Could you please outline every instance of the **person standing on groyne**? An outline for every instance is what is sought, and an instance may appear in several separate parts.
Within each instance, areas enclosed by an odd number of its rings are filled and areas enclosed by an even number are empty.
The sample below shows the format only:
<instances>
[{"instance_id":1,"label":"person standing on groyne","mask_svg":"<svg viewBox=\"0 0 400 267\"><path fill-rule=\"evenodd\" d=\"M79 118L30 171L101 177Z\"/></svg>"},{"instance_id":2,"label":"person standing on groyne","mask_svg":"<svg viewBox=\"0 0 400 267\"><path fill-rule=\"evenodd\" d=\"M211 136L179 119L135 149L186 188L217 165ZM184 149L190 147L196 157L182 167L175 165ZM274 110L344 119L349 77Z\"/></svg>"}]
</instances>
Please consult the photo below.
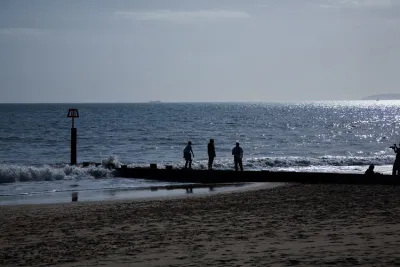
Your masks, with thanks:
<instances>
[{"instance_id":1,"label":"person standing on groyne","mask_svg":"<svg viewBox=\"0 0 400 267\"><path fill-rule=\"evenodd\" d=\"M368 166L370 167L365 171L365 175L379 175L382 173L376 172L374 171L374 167L376 167L372 164Z\"/></svg>"},{"instance_id":2,"label":"person standing on groyne","mask_svg":"<svg viewBox=\"0 0 400 267\"><path fill-rule=\"evenodd\" d=\"M236 146L232 149L232 154L234 157L235 171L238 171L238 165L240 166L240 170L243 171L242 159L243 157L243 149L239 146L239 142L236 142Z\"/></svg>"},{"instance_id":3,"label":"person standing on groyne","mask_svg":"<svg viewBox=\"0 0 400 267\"><path fill-rule=\"evenodd\" d=\"M185 168L186 170L188 163L189 165L189 169L191 169L192 159L192 154L194 159L194 155L191 144L192 145L191 141L189 141L183 152L183 155L186 162L185 164Z\"/></svg>"},{"instance_id":4,"label":"person standing on groyne","mask_svg":"<svg viewBox=\"0 0 400 267\"><path fill-rule=\"evenodd\" d=\"M214 159L216 156L214 144L214 140L212 139L210 139L208 146L208 155L209 159L208 164L208 169L211 170L212 170L212 167Z\"/></svg>"},{"instance_id":5,"label":"person standing on groyne","mask_svg":"<svg viewBox=\"0 0 400 267\"><path fill-rule=\"evenodd\" d=\"M396 154L395 162L394 162L392 171L392 175L398 176L399 174L400 176L400 149L395 143L394 145L390 147Z\"/></svg>"}]
</instances>

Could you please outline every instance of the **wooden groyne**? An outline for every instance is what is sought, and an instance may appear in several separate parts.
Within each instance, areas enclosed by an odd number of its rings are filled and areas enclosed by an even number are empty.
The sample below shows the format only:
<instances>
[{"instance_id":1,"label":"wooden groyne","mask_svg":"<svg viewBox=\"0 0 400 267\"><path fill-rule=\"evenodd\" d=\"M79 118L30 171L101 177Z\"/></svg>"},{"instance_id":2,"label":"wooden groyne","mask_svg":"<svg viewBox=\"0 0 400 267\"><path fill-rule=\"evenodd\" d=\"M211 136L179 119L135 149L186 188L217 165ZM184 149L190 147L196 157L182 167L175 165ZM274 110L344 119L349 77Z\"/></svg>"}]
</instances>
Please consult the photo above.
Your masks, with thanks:
<instances>
[{"instance_id":1,"label":"wooden groyne","mask_svg":"<svg viewBox=\"0 0 400 267\"><path fill-rule=\"evenodd\" d=\"M199 170L177 169L138 168L130 168L124 167L115 169L115 176L118 177L144 179L169 182L192 183L205 183L209 184L218 183L235 183L258 182L300 183L309 184L371 184L396 185L400 185L400 177L388 175L373 175L369 176L361 174L322 173L310 172L283 172L261 171L248 171L238 172L230 170Z\"/></svg>"}]
</instances>

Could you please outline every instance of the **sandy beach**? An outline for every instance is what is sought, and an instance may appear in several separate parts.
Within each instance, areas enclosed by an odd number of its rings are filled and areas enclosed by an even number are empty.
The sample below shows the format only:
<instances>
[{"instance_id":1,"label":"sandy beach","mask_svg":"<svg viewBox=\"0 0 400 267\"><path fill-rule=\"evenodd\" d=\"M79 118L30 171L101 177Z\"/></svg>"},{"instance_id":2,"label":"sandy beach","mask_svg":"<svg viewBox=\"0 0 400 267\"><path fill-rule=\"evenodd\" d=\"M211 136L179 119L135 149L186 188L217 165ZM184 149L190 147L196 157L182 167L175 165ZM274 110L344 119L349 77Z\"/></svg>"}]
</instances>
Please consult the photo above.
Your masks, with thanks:
<instances>
[{"instance_id":1,"label":"sandy beach","mask_svg":"<svg viewBox=\"0 0 400 267\"><path fill-rule=\"evenodd\" d=\"M400 264L400 187L387 186L323 185L294 185L282 187L186 198L143 201L125 201L0 207L0 265L5 266L220 266L290 266L335 265L340 266L363 265L387 266Z\"/></svg>"}]
</instances>

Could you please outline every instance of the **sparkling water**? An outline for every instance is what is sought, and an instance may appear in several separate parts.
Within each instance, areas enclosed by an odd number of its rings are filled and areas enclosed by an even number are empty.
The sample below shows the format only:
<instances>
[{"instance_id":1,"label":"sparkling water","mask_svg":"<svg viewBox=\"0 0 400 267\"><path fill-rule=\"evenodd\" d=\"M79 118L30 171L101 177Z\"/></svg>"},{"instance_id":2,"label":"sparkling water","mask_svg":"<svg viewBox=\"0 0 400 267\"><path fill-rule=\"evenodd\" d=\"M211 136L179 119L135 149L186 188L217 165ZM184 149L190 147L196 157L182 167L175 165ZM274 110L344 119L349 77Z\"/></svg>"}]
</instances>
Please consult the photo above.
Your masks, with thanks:
<instances>
[{"instance_id":1,"label":"sparkling water","mask_svg":"<svg viewBox=\"0 0 400 267\"><path fill-rule=\"evenodd\" d=\"M232 149L238 140L244 151L244 169L249 170L274 170L360 173L366 170L368 164L375 164L378 171L390 173L395 154L388 146L399 142L400 101L350 101L346 102L257 103L149 103L127 104L0 104L0 196L7 197L18 195L46 194L74 190L87 191L101 189L139 187L150 184L143 180L115 179L113 172L101 166L84 168L68 166L70 158L70 134L71 120L66 117L69 108L79 108L80 118L75 120L75 126L78 130L78 162L90 162L122 164L133 166L147 166L151 163L156 163L160 166L169 165L180 168L184 165L183 150L187 142L191 140L195 156L193 167L199 169L207 169L207 144L210 138L214 138L216 151L215 169L233 169Z\"/></svg>"}]
</instances>

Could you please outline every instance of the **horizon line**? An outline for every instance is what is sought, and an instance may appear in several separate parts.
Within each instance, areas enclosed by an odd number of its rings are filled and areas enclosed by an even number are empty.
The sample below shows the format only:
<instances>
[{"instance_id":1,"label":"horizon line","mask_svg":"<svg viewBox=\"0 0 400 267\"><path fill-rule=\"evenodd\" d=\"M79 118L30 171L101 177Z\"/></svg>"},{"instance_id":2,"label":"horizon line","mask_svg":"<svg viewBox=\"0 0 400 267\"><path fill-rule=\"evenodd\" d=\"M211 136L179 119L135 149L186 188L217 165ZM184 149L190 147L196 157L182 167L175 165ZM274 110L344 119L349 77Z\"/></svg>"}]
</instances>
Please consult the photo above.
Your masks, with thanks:
<instances>
[{"instance_id":1,"label":"horizon line","mask_svg":"<svg viewBox=\"0 0 400 267\"><path fill-rule=\"evenodd\" d=\"M333 102L356 101L373 101L368 99L353 99L345 100L289 100L284 101L280 100L262 101L160 101L154 101L130 102L0 102L1 105L6 104L14 105L15 104L33 104L31 105L38 104L175 104L206 103L282 103L305 102ZM398 99L388 100L389 101L395 101Z\"/></svg>"}]
</instances>

